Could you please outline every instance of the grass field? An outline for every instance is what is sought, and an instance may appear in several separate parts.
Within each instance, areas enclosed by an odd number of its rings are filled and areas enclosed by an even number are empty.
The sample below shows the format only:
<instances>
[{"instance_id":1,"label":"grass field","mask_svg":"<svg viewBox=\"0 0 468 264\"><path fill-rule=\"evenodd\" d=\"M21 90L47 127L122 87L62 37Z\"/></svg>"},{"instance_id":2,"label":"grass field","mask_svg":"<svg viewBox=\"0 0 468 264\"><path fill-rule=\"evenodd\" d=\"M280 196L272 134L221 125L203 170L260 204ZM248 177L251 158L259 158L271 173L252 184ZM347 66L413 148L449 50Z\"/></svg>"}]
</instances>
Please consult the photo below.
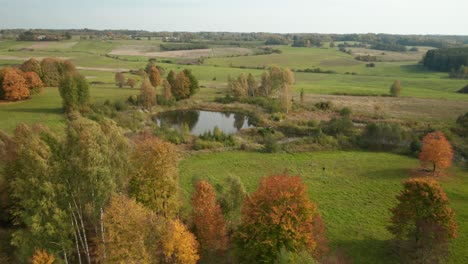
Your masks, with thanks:
<instances>
[{"instance_id":1,"label":"grass field","mask_svg":"<svg viewBox=\"0 0 468 264\"><path fill-rule=\"evenodd\" d=\"M270 154L239 152L224 152L222 153L202 154L191 156L183 160L180 167L182 192L187 205L193 189L191 184L193 179L207 179L213 184L223 184L223 180L230 175L240 176L249 193L254 191L261 177L281 173L285 171L292 175L300 175L308 187L308 191L312 200L317 203L325 222L331 247L343 249L354 263L397 263L386 244L392 235L384 228L389 224L390 213L388 209L396 204L395 197L402 188L401 182L410 176L411 171L420 165L416 159L391 154L360 152L328 152L297 154ZM460 226L459 237L453 245L453 254L448 263L468 263L468 210L466 206L468 199L468 172L453 167L448 178L441 180L443 187L447 193L457 214L457 220Z\"/></svg>"},{"instance_id":2,"label":"grass field","mask_svg":"<svg viewBox=\"0 0 468 264\"><path fill-rule=\"evenodd\" d=\"M18 123L25 123L31 125L37 123L43 124L60 133L65 126L65 117L62 108L62 102L57 88L45 88L43 93L35 96L32 99L24 101L8 103L0 102L0 129L10 134L14 130ZM138 94L139 90L135 89L135 90L125 88L121 89L114 86L101 85L99 86L92 86L90 91L91 97L91 101L96 102L102 102L108 99L111 100L127 98L129 95Z\"/></svg>"}]
</instances>

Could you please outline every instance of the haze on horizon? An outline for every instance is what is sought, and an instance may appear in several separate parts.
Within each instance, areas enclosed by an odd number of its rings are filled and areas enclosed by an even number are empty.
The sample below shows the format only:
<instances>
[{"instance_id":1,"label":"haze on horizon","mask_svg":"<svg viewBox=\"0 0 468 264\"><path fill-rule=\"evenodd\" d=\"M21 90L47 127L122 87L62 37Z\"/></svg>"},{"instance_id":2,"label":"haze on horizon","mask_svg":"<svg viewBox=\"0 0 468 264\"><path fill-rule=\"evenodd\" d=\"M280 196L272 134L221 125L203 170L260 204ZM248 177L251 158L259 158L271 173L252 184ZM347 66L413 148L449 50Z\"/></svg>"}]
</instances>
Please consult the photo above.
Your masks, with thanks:
<instances>
[{"instance_id":1,"label":"haze on horizon","mask_svg":"<svg viewBox=\"0 0 468 264\"><path fill-rule=\"evenodd\" d=\"M280 1L244 0L231 1L217 0L99 0L64 1L56 0L30 0L12 1L0 0L0 27L4 29L21 28L27 29L32 28L62 29L81 28L104 29L137 29L153 31L211 31L297 33L306 32L329 33L372 33L419 34L468 35L468 22L466 18L468 7L468 1L448 0L442 2L434 0L415 0L411 1L401 0L356 0L352 1L338 0L317 1L299 0Z\"/></svg>"}]
</instances>

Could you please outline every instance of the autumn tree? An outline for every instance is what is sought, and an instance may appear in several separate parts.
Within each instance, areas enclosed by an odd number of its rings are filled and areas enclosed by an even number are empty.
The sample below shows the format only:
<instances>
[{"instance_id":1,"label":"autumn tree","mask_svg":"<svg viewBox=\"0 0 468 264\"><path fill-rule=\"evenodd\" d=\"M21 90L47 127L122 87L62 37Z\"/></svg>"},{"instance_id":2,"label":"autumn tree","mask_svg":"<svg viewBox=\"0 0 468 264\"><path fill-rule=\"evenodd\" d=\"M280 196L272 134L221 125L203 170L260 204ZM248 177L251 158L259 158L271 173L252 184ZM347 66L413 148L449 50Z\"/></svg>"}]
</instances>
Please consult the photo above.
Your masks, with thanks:
<instances>
[{"instance_id":1,"label":"autumn tree","mask_svg":"<svg viewBox=\"0 0 468 264\"><path fill-rule=\"evenodd\" d=\"M161 85L162 83L162 79L159 70L154 66L152 66L149 70L148 75L151 85L155 88Z\"/></svg>"},{"instance_id":2,"label":"autumn tree","mask_svg":"<svg viewBox=\"0 0 468 264\"><path fill-rule=\"evenodd\" d=\"M422 147L421 151L419 155L419 159L422 165L432 164L432 172L435 174L451 166L453 158L454 153L451 145L442 132L438 131L436 132L430 133L425 136L422 141Z\"/></svg>"},{"instance_id":3,"label":"autumn tree","mask_svg":"<svg viewBox=\"0 0 468 264\"><path fill-rule=\"evenodd\" d=\"M248 91L248 95L251 97L255 97L257 94L258 85L257 81L254 76L250 73L249 73L247 77Z\"/></svg>"},{"instance_id":4,"label":"autumn tree","mask_svg":"<svg viewBox=\"0 0 468 264\"><path fill-rule=\"evenodd\" d=\"M413 178L405 181L403 191L396 197L398 201L397 206L390 210L392 212L391 225L387 228L395 237L397 247L402 258L413 263L440 263L448 253L448 246L450 241L457 237L457 231L458 227L455 218L455 213L450 207L448 198L437 181L427 178Z\"/></svg>"},{"instance_id":5,"label":"autumn tree","mask_svg":"<svg viewBox=\"0 0 468 264\"><path fill-rule=\"evenodd\" d=\"M189 86L190 96L193 96L197 91L198 93L199 88L199 84L197 79L193 74L191 69L184 69L183 71L185 75L189 80L190 84Z\"/></svg>"},{"instance_id":6,"label":"autumn tree","mask_svg":"<svg viewBox=\"0 0 468 264\"><path fill-rule=\"evenodd\" d=\"M176 100L187 99L190 95L190 81L183 71L178 73L175 79L174 83L175 84L171 86L172 88L172 93Z\"/></svg>"},{"instance_id":7,"label":"autumn tree","mask_svg":"<svg viewBox=\"0 0 468 264\"><path fill-rule=\"evenodd\" d=\"M119 86L117 87L122 88L126 83L125 77L123 73L121 72L117 72L115 75L115 80L116 86Z\"/></svg>"},{"instance_id":8,"label":"autumn tree","mask_svg":"<svg viewBox=\"0 0 468 264\"><path fill-rule=\"evenodd\" d=\"M21 72L17 70L9 68L5 70L2 82L1 87L3 91L3 96L5 100L15 101L29 98L30 94L30 91L27 85L27 83Z\"/></svg>"},{"instance_id":9,"label":"autumn tree","mask_svg":"<svg viewBox=\"0 0 468 264\"><path fill-rule=\"evenodd\" d=\"M243 74L240 74L237 78L233 79L232 78L228 78L228 87L231 92L233 95L237 100L242 99L247 97L249 90L248 81L247 77Z\"/></svg>"},{"instance_id":10,"label":"autumn tree","mask_svg":"<svg viewBox=\"0 0 468 264\"><path fill-rule=\"evenodd\" d=\"M45 86L50 87L55 87L59 85L61 77L60 74L59 70L58 65L60 61L54 58L45 58L41 61L40 65L42 70L42 79L44 83Z\"/></svg>"},{"instance_id":11,"label":"autumn tree","mask_svg":"<svg viewBox=\"0 0 468 264\"><path fill-rule=\"evenodd\" d=\"M169 72L166 79L171 86L172 87L174 87L175 86L176 74L173 70L169 70L171 71Z\"/></svg>"},{"instance_id":12,"label":"autumn tree","mask_svg":"<svg viewBox=\"0 0 468 264\"><path fill-rule=\"evenodd\" d=\"M200 181L195 184L195 190L192 199L192 205L193 209L192 214L192 220L194 227L194 232L200 244L200 248L204 255L227 249L227 233L220 205L216 202L215 191L211 185L211 184L206 181Z\"/></svg>"},{"instance_id":13,"label":"autumn tree","mask_svg":"<svg viewBox=\"0 0 468 264\"><path fill-rule=\"evenodd\" d=\"M40 78L42 75L42 68L39 61L38 61L34 58L30 58L30 59L24 62L23 63L20 67L21 70L26 73L29 72L33 72L37 74Z\"/></svg>"},{"instance_id":14,"label":"autumn tree","mask_svg":"<svg viewBox=\"0 0 468 264\"><path fill-rule=\"evenodd\" d=\"M149 80L145 78L142 82L141 84L140 99L140 104L144 107L148 109L156 105L156 93L154 88L151 84Z\"/></svg>"},{"instance_id":15,"label":"autumn tree","mask_svg":"<svg viewBox=\"0 0 468 264\"><path fill-rule=\"evenodd\" d=\"M56 137L43 127L37 126L32 128L21 123L15 130L14 134L6 146L8 155L4 170L11 190L12 199L14 203L13 210L14 222L18 227L13 234L12 244L17 248L16 255L21 263L27 263L38 247L52 254L66 259L73 247L72 228L66 204L62 199L67 193L61 192L65 187L61 182L60 163L56 158L59 153L54 149Z\"/></svg>"},{"instance_id":16,"label":"autumn tree","mask_svg":"<svg viewBox=\"0 0 468 264\"><path fill-rule=\"evenodd\" d=\"M155 137L147 134L144 134L135 139L135 146L131 158L132 164L134 168L131 179L129 189L131 196L152 210L159 216L171 218L177 214L179 206L178 183L178 172L177 168L178 160L178 155L174 146Z\"/></svg>"},{"instance_id":17,"label":"autumn tree","mask_svg":"<svg viewBox=\"0 0 468 264\"><path fill-rule=\"evenodd\" d=\"M40 78L35 72L31 71L29 72L27 72L23 73L23 76L26 82L26 84L29 89L31 94L37 94L41 92L42 92L44 85L41 79Z\"/></svg>"},{"instance_id":18,"label":"autumn tree","mask_svg":"<svg viewBox=\"0 0 468 264\"><path fill-rule=\"evenodd\" d=\"M70 114L64 138L58 137L41 126L30 127L20 124L15 131L14 136L9 140L2 139L8 155L1 155L7 158L5 169L14 204L14 223L18 226L13 235L12 243L18 249L17 253L21 263L26 263L38 248L43 249L66 262L71 254L87 263L93 262L93 241L103 241L102 212L112 193L122 189L124 178L129 172L124 168L128 162L128 144L114 121L103 119L99 124L76 114Z\"/></svg>"},{"instance_id":19,"label":"autumn tree","mask_svg":"<svg viewBox=\"0 0 468 264\"><path fill-rule=\"evenodd\" d=\"M152 228L157 222L152 212L134 200L122 195L115 195L111 198L109 206L106 208L103 219L105 234L105 241L101 246L99 252L99 257L102 262L107 263L151 263L152 255L156 254L155 248L157 247L158 239L152 239L153 235L159 235L152 233Z\"/></svg>"},{"instance_id":20,"label":"autumn tree","mask_svg":"<svg viewBox=\"0 0 468 264\"><path fill-rule=\"evenodd\" d=\"M240 255L241 260L248 262L266 262L270 263L275 260L281 247L291 252L299 252L303 250L307 250L318 259L321 253L318 249L322 247L315 238L325 236L317 232L324 232L323 228L318 228L317 223L315 220L319 215L316 205L309 200L305 184L301 181L300 177L296 177L284 175L263 177L256 191L245 199L241 214L241 223L235 236Z\"/></svg>"},{"instance_id":21,"label":"autumn tree","mask_svg":"<svg viewBox=\"0 0 468 264\"><path fill-rule=\"evenodd\" d=\"M166 80L164 80L163 83L163 98L167 101L171 100L173 98L172 93L172 89L170 83Z\"/></svg>"},{"instance_id":22,"label":"autumn tree","mask_svg":"<svg viewBox=\"0 0 468 264\"><path fill-rule=\"evenodd\" d=\"M66 130L66 137L63 152L65 163L61 172L66 183L66 190L65 195L68 199L69 219L73 219L73 225L74 235L77 251L83 253L87 262L93 262L92 241L104 241L103 228L103 211L111 196L117 189L120 182L127 172L124 167L128 162L126 155L128 146L125 139L115 123L105 119L98 123L80 116L72 116Z\"/></svg>"},{"instance_id":23,"label":"autumn tree","mask_svg":"<svg viewBox=\"0 0 468 264\"><path fill-rule=\"evenodd\" d=\"M132 78L128 78L126 84L127 85L131 88L133 89L136 85L137 83L136 79Z\"/></svg>"},{"instance_id":24,"label":"autumn tree","mask_svg":"<svg viewBox=\"0 0 468 264\"><path fill-rule=\"evenodd\" d=\"M55 262L55 258L53 255L49 255L45 250L37 250L32 259L32 264L52 264Z\"/></svg>"},{"instance_id":25,"label":"autumn tree","mask_svg":"<svg viewBox=\"0 0 468 264\"><path fill-rule=\"evenodd\" d=\"M194 235L187 229L185 225L178 220L173 220L168 223L167 230L163 236L162 241L162 247L163 253L165 257L165 263L184 264L196 264L199 259L197 250L198 246L198 243Z\"/></svg>"},{"instance_id":26,"label":"autumn tree","mask_svg":"<svg viewBox=\"0 0 468 264\"><path fill-rule=\"evenodd\" d=\"M390 88L390 92L391 96L395 97L399 97L401 92L401 84L399 80L395 80L391 87Z\"/></svg>"},{"instance_id":27,"label":"autumn tree","mask_svg":"<svg viewBox=\"0 0 468 264\"><path fill-rule=\"evenodd\" d=\"M281 85L279 89L280 94L279 96L282 106L286 113L288 113L291 107L292 103L292 85L295 81L294 74L290 69L282 69L282 77Z\"/></svg>"},{"instance_id":28,"label":"autumn tree","mask_svg":"<svg viewBox=\"0 0 468 264\"><path fill-rule=\"evenodd\" d=\"M87 106L89 102L90 95L89 94L89 85L85 77L79 74L66 74L60 82L59 89L60 94L62 98L62 102L65 112L69 113L76 110L80 110Z\"/></svg>"}]
</instances>

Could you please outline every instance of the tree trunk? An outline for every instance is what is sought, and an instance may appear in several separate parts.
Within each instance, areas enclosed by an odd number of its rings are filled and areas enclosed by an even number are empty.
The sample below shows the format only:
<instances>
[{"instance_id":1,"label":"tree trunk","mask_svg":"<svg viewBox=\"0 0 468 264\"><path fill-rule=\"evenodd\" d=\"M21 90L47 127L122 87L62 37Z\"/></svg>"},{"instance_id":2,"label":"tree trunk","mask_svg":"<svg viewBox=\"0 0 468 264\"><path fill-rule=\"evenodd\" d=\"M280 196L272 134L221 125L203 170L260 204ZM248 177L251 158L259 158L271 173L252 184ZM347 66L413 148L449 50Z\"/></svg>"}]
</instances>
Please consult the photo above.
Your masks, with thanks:
<instances>
[{"instance_id":1,"label":"tree trunk","mask_svg":"<svg viewBox=\"0 0 468 264\"><path fill-rule=\"evenodd\" d=\"M105 236L104 232L103 217L103 210L101 206L100 211L100 217L101 233L101 237L103 248L103 256L105 260L106 258L106 253Z\"/></svg>"}]
</instances>

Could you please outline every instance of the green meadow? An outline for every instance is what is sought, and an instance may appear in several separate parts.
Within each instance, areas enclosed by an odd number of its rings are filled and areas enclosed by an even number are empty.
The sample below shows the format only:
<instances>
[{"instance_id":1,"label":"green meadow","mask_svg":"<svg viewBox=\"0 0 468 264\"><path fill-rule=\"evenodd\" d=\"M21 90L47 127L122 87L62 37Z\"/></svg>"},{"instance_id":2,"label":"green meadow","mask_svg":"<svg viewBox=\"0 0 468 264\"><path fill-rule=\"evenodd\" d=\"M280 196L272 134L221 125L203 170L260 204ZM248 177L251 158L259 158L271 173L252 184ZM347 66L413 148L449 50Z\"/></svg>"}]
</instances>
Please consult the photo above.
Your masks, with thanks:
<instances>
[{"instance_id":1,"label":"green meadow","mask_svg":"<svg viewBox=\"0 0 468 264\"><path fill-rule=\"evenodd\" d=\"M402 188L402 182L410 176L412 171L419 167L418 159L386 153L358 152L321 152L297 154L272 154L241 152L221 152L223 153L199 154L191 156L183 160L180 166L180 179L185 205L189 207L189 200L193 191L192 183L194 179L206 179L214 185L223 184L228 175L239 176L248 191L253 193L262 177L285 172L291 175L300 175L308 188L308 192L312 200L316 202L327 226L327 234L332 248L344 250L353 262L362 264L385 263L398 263L392 256L388 243L392 236L386 229L391 215L389 209L396 205L395 197ZM457 213L456 217L459 224L459 237L453 245L449 263L468 263L468 209L466 205L468 201L468 171L455 167L450 170L448 179L441 179L441 183Z\"/></svg>"}]
</instances>

